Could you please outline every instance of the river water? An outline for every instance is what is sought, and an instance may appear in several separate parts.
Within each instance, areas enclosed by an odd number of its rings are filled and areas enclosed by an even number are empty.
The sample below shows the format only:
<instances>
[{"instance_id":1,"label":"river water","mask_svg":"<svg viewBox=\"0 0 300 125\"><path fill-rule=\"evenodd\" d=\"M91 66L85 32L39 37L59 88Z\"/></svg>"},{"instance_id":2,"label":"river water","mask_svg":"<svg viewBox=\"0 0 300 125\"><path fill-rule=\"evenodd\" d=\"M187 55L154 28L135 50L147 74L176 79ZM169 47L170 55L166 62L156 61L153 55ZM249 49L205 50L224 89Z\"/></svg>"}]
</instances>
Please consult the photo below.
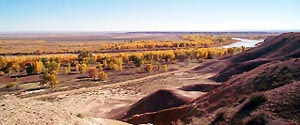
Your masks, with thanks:
<instances>
[{"instance_id":1,"label":"river water","mask_svg":"<svg viewBox=\"0 0 300 125\"><path fill-rule=\"evenodd\" d=\"M263 41L264 40L254 40L239 38L232 38L232 39L240 41L238 42L224 46L223 45L224 48L237 47L242 47L240 46L249 47L255 47L257 43L259 43Z\"/></svg>"}]
</instances>

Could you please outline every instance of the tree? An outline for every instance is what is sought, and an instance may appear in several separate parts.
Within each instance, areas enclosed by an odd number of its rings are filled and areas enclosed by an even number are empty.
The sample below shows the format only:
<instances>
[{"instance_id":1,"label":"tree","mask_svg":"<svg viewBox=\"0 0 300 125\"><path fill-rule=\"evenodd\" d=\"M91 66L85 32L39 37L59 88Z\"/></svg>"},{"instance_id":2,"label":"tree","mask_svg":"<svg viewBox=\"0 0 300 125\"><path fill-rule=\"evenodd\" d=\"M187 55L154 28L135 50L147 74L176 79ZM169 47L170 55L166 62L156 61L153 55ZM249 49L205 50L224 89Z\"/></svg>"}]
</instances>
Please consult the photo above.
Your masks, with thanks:
<instances>
[{"instance_id":1,"label":"tree","mask_svg":"<svg viewBox=\"0 0 300 125\"><path fill-rule=\"evenodd\" d=\"M173 51L165 51L167 52L163 53L163 59L167 62L169 62L175 59L175 55Z\"/></svg>"},{"instance_id":2,"label":"tree","mask_svg":"<svg viewBox=\"0 0 300 125\"><path fill-rule=\"evenodd\" d=\"M212 52L209 51L207 55L206 59L213 59L213 57Z\"/></svg>"},{"instance_id":3,"label":"tree","mask_svg":"<svg viewBox=\"0 0 300 125\"><path fill-rule=\"evenodd\" d=\"M92 54L85 50L84 50L80 52L78 56L78 61L80 62L84 60L84 58L88 57L92 57Z\"/></svg>"},{"instance_id":4,"label":"tree","mask_svg":"<svg viewBox=\"0 0 300 125\"><path fill-rule=\"evenodd\" d=\"M35 74L39 74L43 72L44 66L43 62L39 60L35 60L37 61L34 61L33 65L34 69L33 73Z\"/></svg>"},{"instance_id":5,"label":"tree","mask_svg":"<svg viewBox=\"0 0 300 125\"><path fill-rule=\"evenodd\" d=\"M96 67L91 67L88 72L89 73L89 77L94 79L95 80L98 76L98 71Z\"/></svg>"},{"instance_id":6,"label":"tree","mask_svg":"<svg viewBox=\"0 0 300 125\"><path fill-rule=\"evenodd\" d=\"M103 67L105 68L108 67L108 64L106 59L104 59L102 63L103 63Z\"/></svg>"},{"instance_id":7,"label":"tree","mask_svg":"<svg viewBox=\"0 0 300 125\"><path fill-rule=\"evenodd\" d=\"M163 64L163 69L166 73L168 70L168 65L166 64L164 66Z\"/></svg>"},{"instance_id":8,"label":"tree","mask_svg":"<svg viewBox=\"0 0 300 125\"><path fill-rule=\"evenodd\" d=\"M75 69L77 73L80 73L79 67L80 67L78 62L76 60L75 65Z\"/></svg>"},{"instance_id":9,"label":"tree","mask_svg":"<svg viewBox=\"0 0 300 125\"><path fill-rule=\"evenodd\" d=\"M26 71L27 75L30 75L34 74L34 67L30 64L26 66Z\"/></svg>"},{"instance_id":10,"label":"tree","mask_svg":"<svg viewBox=\"0 0 300 125\"><path fill-rule=\"evenodd\" d=\"M79 72L81 73L85 73L86 72L88 67L87 66L86 64L80 64L79 67Z\"/></svg>"},{"instance_id":11,"label":"tree","mask_svg":"<svg viewBox=\"0 0 300 125\"><path fill-rule=\"evenodd\" d=\"M118 56L121 57L124 62L127 63L128 63L129 59L129 57L127 53L122 53Z\"/></svg>"},{"instance_id":12,"label":"tree","mask_svg":"<svg viewBox=\"0 0 300 125\"><path fill-rule=\"evenodd\" d=\"M116 71L120 71L118 70L120 69L118 65L112 62L111 62L110 66L111 64L110 68Z\"/></svg>"},{"instance_id":13,"label":"tree","mask_svg":"<svg viewBox=\"0 0 300 125\"><path fill-rule=\"evenodd\" d=\"M58 71L60 67L60 63L59 60L55 59L55 60L51 58L50 60L46 62L45 67L46 68L50 71L48 72L55 71L57 72Z\"/></svg>"},{"instance_id":14,"label":"tree","mask_svg":"<svg viewBox=\"0 0 300 125\"><path fill-rule=\"evenodd\" d=\"M137 58L139 59L134 60L134 63L136 67L140 67L143 63L142 59L141 59Z\"/></svg>"},{"instance_id":15,"label":"tree","mask_svg":"<svg viewBox=\"0 0 300 125\"><path fill-rule=\"evenodd\" d=\"M99 62L97 62L96 65L99 69L99 71L103 71L103 65Z\"/></svg>"},{"instance_id":16,"label":"tree","mask_svg":"<svg viewBox=\"0 0 300 125\"><path fill-rule=\"evenodd\" d=\"M6 67L7 63L6 59L5 61L0 55L0 70L5 67Z\"/></svg>"},{"instance_id":17,"label":"tree","mask_svg":"<svg viewBox=\"0 0 300 125\"><path fill-rule=\"evenodd\" d=\"M131 55L129 58L129 60L133 62L134 63L136 67L140 67L142 63L143 64L144 63L143 60L143 54L142 53L138 53L138 54Z\"/></svg>"},{"instance_id":18,"label":"tree","mask_svg":"<svg viewBox=\"0 0 300 125\"><path fill-rule=\"evenodd\" d=\"M99 76L99 79L103 81L106 80L107 80L108 76L104 71L101 71L98 76Z\"/></svg>"},{"instance_id":19,"label":"tree","mask_svg":"<svg viewBox=\"0 0 300 125\"><path fill-rule=\"evenodd\" d=\"M151 64L147 64L145 68L145 71L150 72L153 70L153 65Z\"/></svg>"},{"instance_id":20,"label":"tree","mask_svg":"<svg viewBox=\"0 0 300 125\"><path fill-rule=\"evenodd\" d=\"M70 73L67 67L62 67L61 70L63 74L68 75Z\"/></svg>"},{"instance_id":21,"label":"tree","mask_svg":"<svg viewBox=\"0 0 300 125\"><path fill-rule=\"evenodd\" d=\"M10 61L12 62L8 62L5 68L7 70L4 72L10 73L14 71L17 72L19 72L20 68L20 65L15 61Z\"/></svg>"},{"instance_id":22,"label":"tree","mask_svg":"<svg viewBox=\"0 0 300 125\"><path fill-rule=\"evenodd\" d=\"M67 72L70 73L71 71L71 64L69 63L67 63Z\"/></svg>"},{"instance_id":23,"label":"tree","mask_svg":"<svg viewBox=\"0 0 300 125\"><path fill-rule=\"evenodd\" d=\"M175 54L177 59L182 62L183 61L187 59L188 59L188 57L185 51L183 50L176 50Z\"/></svg>"},{"instance_id":24,"label":"tree","mask_svg":"<svg viewBox=\"0 0 300 125\"><path fill-rule=\"evenodd\" d=\"M57 76L57 72L55 71L48 72L48 71L47 69L44 73L43 78L43 84L50 84L51 87L55 87L59 82Z\"/></svg>"},{"instance_id":25,"label":"tree","mask_svg":"<svg viewBox=\"0 0 300 125\"><path fill-rule=\"evenodd\" d=\"M123 69L123 59L120 57L115 57L110 60L109 68L114 70L117 71L122 71Z\"/></svg>"},{"instance_id":26,"label":"tree","mask_svg":"<svg viewBox=\"0 0 300 125\"><path fill-rule=\"evenodd\" d=\"M234 49L232 48L227 48L227 52L229 55L233 55L234 53Z\"/></svg>"}]
</instances>

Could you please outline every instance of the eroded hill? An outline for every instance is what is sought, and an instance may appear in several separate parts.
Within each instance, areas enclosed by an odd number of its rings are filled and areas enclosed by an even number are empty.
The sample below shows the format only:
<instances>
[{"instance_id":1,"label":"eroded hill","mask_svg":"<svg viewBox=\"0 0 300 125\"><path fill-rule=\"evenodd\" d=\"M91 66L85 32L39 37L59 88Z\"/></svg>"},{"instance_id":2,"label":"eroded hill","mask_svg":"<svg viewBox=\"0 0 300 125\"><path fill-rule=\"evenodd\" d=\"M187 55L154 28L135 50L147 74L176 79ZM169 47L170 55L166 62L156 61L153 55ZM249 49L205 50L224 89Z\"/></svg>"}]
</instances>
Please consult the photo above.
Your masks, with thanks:
<instances>
[{"instance_id":1,"label":"eroded hill","mask_svg":"<svg viewBox=\"0 0 300 125\"><path fill-rule=\"evenodd\" d=\"M287 33L267 39L259 46L231 57L225 58L216 62L212 62L196 69L200 72L218 71L219 73L211 78L217 81L223 82L223 85L192 101L178 107L174 107L153 112L149 112L135 115L129 118L123 119L124 121L135 124L145 123L162 124L164 125L169 124L212 124L210 125L219 124L271 124L292 123L297 124L300 120L300 106L298 102L300 101L300 95L298 92L300 89L300 53L300 33Z\"/></svg>"}]
</instances>

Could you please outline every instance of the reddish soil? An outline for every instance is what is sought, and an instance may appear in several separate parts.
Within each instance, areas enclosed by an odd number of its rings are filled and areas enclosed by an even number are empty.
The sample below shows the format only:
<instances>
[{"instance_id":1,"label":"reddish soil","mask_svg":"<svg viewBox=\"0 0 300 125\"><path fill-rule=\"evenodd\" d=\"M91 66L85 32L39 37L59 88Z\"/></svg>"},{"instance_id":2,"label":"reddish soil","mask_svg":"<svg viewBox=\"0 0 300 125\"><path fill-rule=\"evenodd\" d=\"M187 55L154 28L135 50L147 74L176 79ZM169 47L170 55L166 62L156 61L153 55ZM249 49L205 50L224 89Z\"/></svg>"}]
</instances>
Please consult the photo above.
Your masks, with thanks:
<instances>
[{"instance_id":1,"label":"reddish soil","mask_svg":"<svg viewBox=\"0 0 300 125\"><path fill-rule=\"evenodd\" d=\"M222 69L216 76L212 77L213 80L220 82L224 82L226 81L233 75L242 73L246 71L249 71L263 64L268 63L272 61L279 60L283 60L291 58L295 58L300 56L300 33L284 33L284 34L274 37L270 37L265 40L260 46L239 54L230 58L226 59L221 63L225 64ZM226 63L223 62L225 61Z\"/></svg>"},{"instance_id":2,"label":"reddish soil","mask_svg":"<svg viewBox=\"0 0 300 125\"><path fill-rule=\"evenodd\" d=\"M224 69L229 70L228 72L224 70L213 78L226 77L226 79L222 79L219 81L226 81L219 87L198 98L193 101L178 107L175 107L158 111L141 114L137 114L122 120L134 124L149 123L166 125L170 124L224 124L297 124L300 122L299 101L299 93L296 92L300 89L299 83L300 79L300 60L299 56L300 42L300 33L286 33L276 37L269 38L258 47L228 58L206 65L209 67L198 67L198 70L208 71L208 69L215 69L212 67L223 65ZM149 97L158 98L160 97L147 96L145 99L150 100ZM228 76L223 74L229 73Z\"/></svg>"},{"instance_id":3,"label":"reddish soil","mask_svg":"<svg viewBox=\"0 0 300 125\"><path fill-rule=\"evenodd\" d=\"M145 97L134 104L127 108L125 108L125 111L118 112L119 115L114 117L116 119L123 119L128 118L136 114L141 114L149 112L154 112L169 108L181 106L182 105L190 102L202 94L198 93L191 93L184 91L176 89L161 89Z\"/></svg>"}]
</instances>

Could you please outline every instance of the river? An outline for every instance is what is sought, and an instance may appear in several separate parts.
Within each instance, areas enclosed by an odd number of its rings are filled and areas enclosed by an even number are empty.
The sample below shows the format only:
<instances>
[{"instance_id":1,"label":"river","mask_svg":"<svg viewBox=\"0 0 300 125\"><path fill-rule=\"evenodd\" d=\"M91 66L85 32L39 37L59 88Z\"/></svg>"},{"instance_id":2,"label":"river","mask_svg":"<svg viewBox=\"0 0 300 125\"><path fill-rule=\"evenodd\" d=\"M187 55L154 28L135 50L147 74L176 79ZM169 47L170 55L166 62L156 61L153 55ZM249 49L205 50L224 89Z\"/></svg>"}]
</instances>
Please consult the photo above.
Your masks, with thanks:
<instances>
[{"instance_id":1,"label":"river","mask_svg":"<svg viewBox=\"0 0 300 125\"><path fill-rule=\"evenodd\" d=\"M232 39L240 41L238 42L224 46L223 45L224 48L237 47L242 47L240 46L249 47L255 47L257 43L259 43L263 41L263 39L261 40L254 40L239 38L232 38Z\"/></svg>"}]
</instances>

